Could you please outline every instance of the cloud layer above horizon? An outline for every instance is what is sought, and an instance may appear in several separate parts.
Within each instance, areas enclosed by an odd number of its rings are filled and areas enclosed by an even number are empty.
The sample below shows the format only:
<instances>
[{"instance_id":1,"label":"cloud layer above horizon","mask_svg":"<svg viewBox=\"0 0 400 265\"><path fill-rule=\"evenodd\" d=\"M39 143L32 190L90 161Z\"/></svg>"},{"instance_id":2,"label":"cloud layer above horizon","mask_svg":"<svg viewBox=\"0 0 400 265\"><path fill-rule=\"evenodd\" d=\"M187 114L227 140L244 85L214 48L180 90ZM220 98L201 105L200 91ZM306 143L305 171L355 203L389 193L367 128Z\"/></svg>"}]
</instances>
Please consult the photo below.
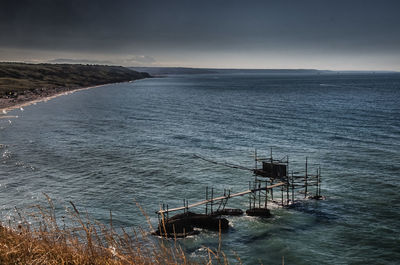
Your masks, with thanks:
<instances>
[{"instance_id":1,"label":"cloud layer above horizon","mask_svg":"<svg viewBox=\"0 0 400 265\"><path fill-rule=\"evenodd\" d=\"M122 0L112 1L92 1L32 0L10 1L6 0L1 2L0 15L0 60L23 61L38 61L103 62L109 64L206 67L243 68L299 68L381 70L400 70L400 1L363 1L236 1L128 1Z\"/></svg>"}]
</instances>

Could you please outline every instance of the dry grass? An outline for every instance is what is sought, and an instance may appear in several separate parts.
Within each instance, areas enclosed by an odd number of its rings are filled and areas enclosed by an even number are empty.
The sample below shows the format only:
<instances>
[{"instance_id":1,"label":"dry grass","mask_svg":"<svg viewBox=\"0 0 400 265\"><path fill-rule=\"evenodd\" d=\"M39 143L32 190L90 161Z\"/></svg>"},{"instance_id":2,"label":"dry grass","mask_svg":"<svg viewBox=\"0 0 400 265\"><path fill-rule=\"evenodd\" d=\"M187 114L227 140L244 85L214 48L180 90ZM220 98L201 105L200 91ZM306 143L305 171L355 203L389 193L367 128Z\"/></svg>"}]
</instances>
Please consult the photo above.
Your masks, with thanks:
<instances>
[{"instance_id":1,"label":"dry grass","mask_svg":"<svg viewBox=\"0 0 400 265\"><path fill-rule=\"evenodd\" d=\"M68 217L57 220L53 203L48 197L49 207L43 208L37 205L30 215L24 217L21 213L15 223L0 226L0 264L227 264L228 262L224 254L219 250L213 251L209 248L207 257L195 260L188 258L176 240L159 239L149 236L144 230L120 231L116 232L112 224L112 216L110 212L110 224L105 225L90 219L87 214L81 214L71 202L71 208L67 208ZM31 220L35 224L30 224L27 219Z\"/></svg>"}]
</instances>

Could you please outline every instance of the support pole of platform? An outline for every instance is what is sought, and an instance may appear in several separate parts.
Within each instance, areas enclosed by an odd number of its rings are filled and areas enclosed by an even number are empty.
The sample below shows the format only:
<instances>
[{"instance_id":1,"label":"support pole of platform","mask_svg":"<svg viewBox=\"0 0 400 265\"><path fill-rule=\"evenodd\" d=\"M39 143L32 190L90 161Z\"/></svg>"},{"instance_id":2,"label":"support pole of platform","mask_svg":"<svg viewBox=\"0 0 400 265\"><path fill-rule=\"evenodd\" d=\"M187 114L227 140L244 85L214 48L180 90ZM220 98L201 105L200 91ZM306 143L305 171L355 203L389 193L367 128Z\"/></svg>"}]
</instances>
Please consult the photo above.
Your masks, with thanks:
<instances>
[{"instance_id":1,"label":"support pole of platform","mask_svg":"<svg viewBox=\"0 0 400 265\"><path fill-rule=\"evenodd\" d=\"M289 177L289 157L287 154L287 159L286 163L287 161L286 173L287 183L286 187L287 195L287 206L289 206L289 196L290 184L289 180L290 182Z\"/></svg>"},{"instance_id":2,"label":"support pole of platform","mask_svg":"<svg viewBox=\"0 0 400 265\"><path fill-rule=\"evenodd\" d=\"M305 172L305 190L304 195L305 199L307 197L308 187L308 159L306 156Z\"/></svg>"},{"instance_id":3,"label":"support pole of platform","mask_svg":"<svg viewBox=\"0 0 400 265\"><path fill-rule=\"evenodd\" d=\"M208 190L208 186L206 186L206 201L208 201ZM206 212L206 216L208 213L208 202L206 204L206 210L205 208Z\"/></svg>"},{"instance_id":4,"label":"support pole of platform","mask_svg":"<svg viewBox=\"0 0 400 265\"><path fill-rule=\"evenodd\" d=\"M271 166L273 162L272 150L272 146L270 149L270 154Z\"/></svg>"},{"instance_id":5,"label":"support pole of platform","mask_svg":"<svg viewBox=\"0 0 400 265\"><path fill-rule=\"evenodd\" d=\"M294 204L294 181L293 170L292 173L292 204Z\"/></svg>"},{"instance_id":6,"label":"support pole of platform","mask_svg":"<svg viewBox=\"0 0 400 265\"><path fill-rule=\"evenodd\" d=\"M317 178L316 193L316 195L314 196L318 197L319 195L319 171L317 168L317 175L316 173Z\"/></svg>"},{"instance_id":7,"label":"support pole of platform","mask_svg":"<svg viewBox=\"0 0 400 265\"><path fill-rule=\"evenodd\" d=\"M251 209L251 199L252 193L249 193L249 209ZM251 183L249 180L249 190L251 190Z\"/></svg>"},{"instance_id":8,"label":"support pole of platform","mask_svg":"<svg viewBox=\"0 0 400 265\"><path fill-rule=\"evenodd\" d=\"M318 174L318 196L321 196L321 167L319 167Z\"/></svg>"},{"instance_id":9,"label":"support pole of platform","mask_svg":"<svg viewBox=\"0 0 400 265\"><path fill-rule=\"evenodd\" d=\"M321 167L319 167L319 180L320 178L319 184L320 182L319 194L321 197Z\"/></svg>"},{"instance_id":10,"label":"support pole of platform","mask_svg":"<svg viewBox=\"0 0 400 265\"><path fill-rule=\"evenodd\" d=\"M274 197L273 199L273 188L271 188L271 199L273 202ZM273 180L272 179L270 181L272 187L273 183Z\"/></svg>"},{"instance_id":11,"label":"support pole of platform","mask_svg":"<svg viewBox=\"0 0 400 265\"><path fill-rule=\"evenodd\" d=\"M258 208L261 208L261 192L260 187L261 189L261 183L258 184L259 194L259 203Z\"/></svg>"},{"instance_id":12,"label":"support pole of platform","mask_svg":"<svg viewBox=\"0 0 400 265\"><path fill-rule=\"evenodd\" d=\"M289 203L289 188L290 190L289 176L287 175L286 190L287 203L286 204L288 207Z\"/></svg>"},{"instance_id":13,"label":"support pole of platform","mask_svg":"<svg viewBox=\"0 0 400 265\"><path fill-rule=\"evenodd\" d=\"M211 188L211 215L213 212L213 188Z\"/></svg>"},{"instance_id":14,"label":"support pole of platform","mask_svg":"<svg viewBox=\"0 0 400 265\"><path fill-rule=\"evenodd\" d=\"M281 187L281 202L282 208L284 205L284 189L282 185Z\"/></svg>"},{"instance_id":15,"label":"support pole of platform","mask_svg":"<svg viewBox=\"0 0 400 265\"><path fill-rule=\"evenodd\" d=\"M254 198L253 204L253 208L257 208L255 207L256 201L256 191L254 191L253 194L253 200ZM256 184L254 181L253 186L253 190L256 190Z\"/></svg>"},{"instance_id":16,"label":"support pole of platform","mask_svg":"<svg viewBox=\"0 0 400 265\"><path fill-rule=\"evenodd\" d=\"M257 149L255 149L254 158L255 156L255 169L257 169Z\"/></svg>"}]
</instances>

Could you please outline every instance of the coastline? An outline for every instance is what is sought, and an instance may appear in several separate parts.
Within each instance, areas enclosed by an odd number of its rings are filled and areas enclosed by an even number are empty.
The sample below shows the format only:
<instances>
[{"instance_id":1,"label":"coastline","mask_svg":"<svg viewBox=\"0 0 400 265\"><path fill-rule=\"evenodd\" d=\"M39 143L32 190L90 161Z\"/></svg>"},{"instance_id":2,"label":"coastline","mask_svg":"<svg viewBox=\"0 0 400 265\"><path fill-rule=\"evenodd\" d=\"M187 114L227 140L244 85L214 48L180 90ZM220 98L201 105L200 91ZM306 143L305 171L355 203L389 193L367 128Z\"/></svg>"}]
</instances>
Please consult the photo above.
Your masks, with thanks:
<instances>
[{"instance_id":1,"label":"coastline","mask_svg":"<svg viewBox=\"0 0 400 265\"><path fill-rule=\"evenodd\" d=\"M138 72L122 66L93 65L71 64L34 64L7 62L0 62L0 118L10 111L27 106L52 99L63 95L67 95L78 91L97 87L99 86L132 81L151 77L148 73Z\"/></svg>"},{"instance_id":2,"label":"coastline","mask_svg":"<svg viewBox=\"0 0 400 265\"><path fill-rule=\"evenodd\" d=\"M20 109L27 106L34 105L41 102L45 102L52 99L62 96L69 95L73 93L81 91L99 87L107 85L121 83L125 83L123 82L115 82L113 83L108 83L104 84L85 87L78 88L69 90L56 91L54 94L44 95L34 95L34 96L20 102L6 102L6 106L0 108L0 119L7 118L11 117L9 116L2 116L5 115L9 112L16 109ZM130 80L132 81L128 81L126 82L131 82L135 80Z\"/></svg>"}]
</instances>

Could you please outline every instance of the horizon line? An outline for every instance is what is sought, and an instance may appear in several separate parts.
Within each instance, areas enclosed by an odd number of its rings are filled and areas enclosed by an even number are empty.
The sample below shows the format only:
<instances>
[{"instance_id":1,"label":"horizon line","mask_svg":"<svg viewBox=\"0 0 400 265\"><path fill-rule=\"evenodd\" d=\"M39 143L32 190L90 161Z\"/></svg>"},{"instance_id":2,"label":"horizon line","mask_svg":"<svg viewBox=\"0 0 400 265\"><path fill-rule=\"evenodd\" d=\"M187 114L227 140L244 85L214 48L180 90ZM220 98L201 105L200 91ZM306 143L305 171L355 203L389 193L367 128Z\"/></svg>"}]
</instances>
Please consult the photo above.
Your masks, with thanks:
<instances>
[{"instance_id":1,"label":"horizon line","mask_svg":"<svg viewBox=\"0 0 400 265\"><path fill-rule=\"evenodd\" d=\"M323 69L309 68L240 68L208 67L204 67L182 66L147 66L149 65L143 66L124 66L120 64L115 63L107 64L84 62L42 62L16 61L6 61L0 60L0 63L12 63L35 64L63 64L72 65L76 64L87 65L113 66L119 66L129 68L170 68L193 69L216 70L288 70L299 71L303 70L312 71L340 72L383 72L400 73L400 70L341 70Z\"/></svg>"}]
</instances>

